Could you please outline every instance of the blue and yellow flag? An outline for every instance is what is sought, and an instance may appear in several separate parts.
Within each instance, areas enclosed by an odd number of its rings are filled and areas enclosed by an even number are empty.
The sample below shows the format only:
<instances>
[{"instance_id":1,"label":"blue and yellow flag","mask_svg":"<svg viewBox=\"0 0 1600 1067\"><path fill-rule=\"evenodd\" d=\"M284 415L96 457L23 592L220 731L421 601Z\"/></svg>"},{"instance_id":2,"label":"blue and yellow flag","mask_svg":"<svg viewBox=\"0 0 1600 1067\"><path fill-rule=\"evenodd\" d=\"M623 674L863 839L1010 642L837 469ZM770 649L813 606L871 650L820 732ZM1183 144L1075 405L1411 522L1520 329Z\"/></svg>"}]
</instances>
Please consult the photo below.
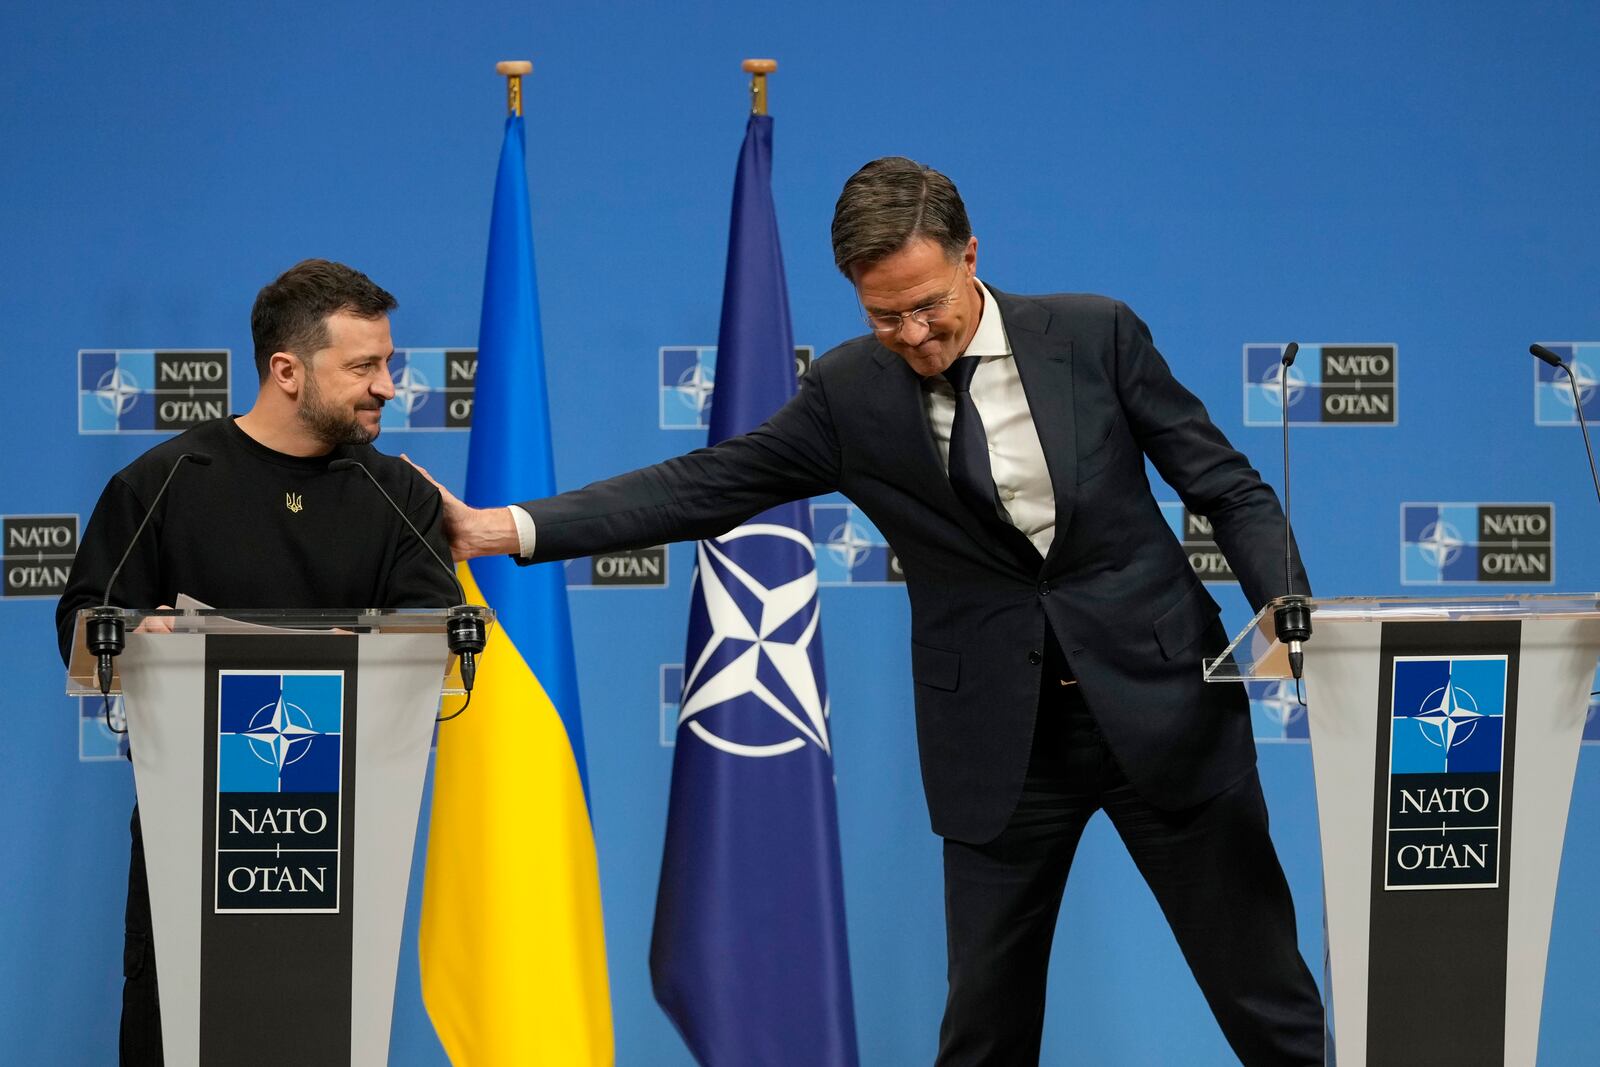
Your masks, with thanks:
<instances>
[{"instance_id":1,"label":"blue and yellow flag","mask_svg":"<svg viewBox=\"0 0 1600 1067\"><path fill-rule=\"evenodd\" d=\"M421 931L422 986L426 1006L444 1048L455 1065L604 1064L613 1060L613 1040L601 909L570 623L562 564L551 563L522 568L503 557L476 560L457 569L470 601L491 606L499 616L480 666L471 708L439 730ZM553 495L555 482L532 243L522 118L508 117L495 189L482 313L465 501L478 507Z\"/></svg>"}]
</instances>

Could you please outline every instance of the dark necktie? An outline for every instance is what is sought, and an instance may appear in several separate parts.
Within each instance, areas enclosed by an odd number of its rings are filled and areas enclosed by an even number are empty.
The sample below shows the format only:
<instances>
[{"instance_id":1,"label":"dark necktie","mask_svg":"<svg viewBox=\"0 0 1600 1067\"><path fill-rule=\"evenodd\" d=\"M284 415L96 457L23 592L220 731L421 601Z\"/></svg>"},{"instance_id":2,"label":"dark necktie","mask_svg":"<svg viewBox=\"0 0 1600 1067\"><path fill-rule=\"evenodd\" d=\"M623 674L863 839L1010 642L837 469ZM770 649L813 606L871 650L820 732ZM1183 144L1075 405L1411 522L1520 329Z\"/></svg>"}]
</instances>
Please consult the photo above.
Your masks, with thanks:
<instances>
[{"instance_id":1,"label":"dark necktie","mask_svg":"<svg viewBox=\"0 0 1600 1067\"><path fill-rule=\"evenodd\" d=\"M976 356L959 357L942 375L955 390L955 408L949 448L949 477L958 497L1009 550L1027 566L1037 568L1043 559L1029 539L1009 521L1000 502L990 466L987 439L981 418L970 393L971 381L980 361Z\"/></svg>"}]
</instances>

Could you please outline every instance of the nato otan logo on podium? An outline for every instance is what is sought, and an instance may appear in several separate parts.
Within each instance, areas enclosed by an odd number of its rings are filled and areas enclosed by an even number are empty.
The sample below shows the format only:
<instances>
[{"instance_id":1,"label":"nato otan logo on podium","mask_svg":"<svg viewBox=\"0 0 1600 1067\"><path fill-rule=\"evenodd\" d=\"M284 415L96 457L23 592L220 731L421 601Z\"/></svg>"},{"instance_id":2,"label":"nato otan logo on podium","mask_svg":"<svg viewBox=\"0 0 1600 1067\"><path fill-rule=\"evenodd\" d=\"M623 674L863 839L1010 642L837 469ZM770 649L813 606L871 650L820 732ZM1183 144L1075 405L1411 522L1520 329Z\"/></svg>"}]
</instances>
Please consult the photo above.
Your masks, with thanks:
<instances>
[{"instance_id":1,"label":"nato otan logo on podium","mask_svg":"<svg viewBox=\"0 0 1600 1067\"><path fill-rule=\"evenodd\" d=\"M660 429L691 430L704 430L708 428L715 378L717 346L662 346L659 350L659 425ZM814 349L810 346L797 346L794 351L796 375L801 376L811 365Z\"/></svg>"},{"instance_id":2,"label":"nato otan logo on podium","mask_svg":"<svg viewBox=\"0 0 1600 1067\"><path fill-rule=\"evenodd\" d=\"M1501 775L1503 770L1508 659L1503 656L1394 657L1388 785L1385 890L1490 888L1498 885L1501 829Z\"/></svg>"},{"instance_id":3,"label":"nato otan logo on podium","mask_svg":"<svg viewBox=\"0 0 1600 1067\"><path fill-rule=\"evenodd\" d=\"M1396 425L1398 420L1396 344L1301 344L1294 364L1280 377L1282 356L1287 344L1250 343L1244 344L1244 421L1247 426L1280 426L1286 394L1290 425Z\"/></svg>"},{"instance_id":4,"label":"nato otan logo on podium","mask_svg":"<svg viewBox=\"0 0 1600 1067\"><path fill-rule=\"evenodd\" d=\"M342 808L342 741L344 674L340 671L224 671L219 671L214 909L218 912L330 913L339 911L339 851Z\"/></svg>"},{"instance_id":5,"label":"nato otan logo on podium","mask_svg":"<svg viewBox=\"0 0 1600 1067\"><path fill-rule=\"evenodd\" d=\"M1196 574L1206 583L1223 584L1237 582L1236 576L1216 543L1210 520L1206 517L1189 512L1181 502L1160 502L1159 506L1168 525L1179 542Z\"/></svg>"},{"instance_id":6,"label":"nato otan logo on podium","mask_svg":"<svg viewBox=\"0 0 1600 1067\"><path fill-rule=\"evenodd\" d=\"M1571 426L1579 422L1572 389L1575 384L1585 419L1592 425L1600 421L1600 342L1544 342L1543 346L1568 363L1573 374L1570 384L1565 373L1541 360L1534 360L1535 386L1535 423L1540 426Z\"/></svg>"},{"instance_id":7,"label":"nato otan logo on podium","mask_svg":"<svg viewBox=\"0 0 1600 1067\"><path fill-rule=\"evenodd\" d=\"M905 580L898 558L874 524L853 504L836 498L812 503L811 514L818 581L823 586L849 586L903 584Z\"/></svg>"},{"instance_id":8,"label":"nato otan logo on podium","mask_svg":"<svg viewBox=\"0 0 1600 1067\"><path fill-rule=\"evenodd\" d=\"M1401 582L1406 585L1478 584L1483 583L1548 584L1554 581L1554 505L1547 503L1426 503L1410 502L1401 504Z\"/></svg>"},{"instance_id":9,"label":"nato otan logo on podium","mask_svg":"<svg viewBox=\"0 0 1600 1067\"><path fill-rule=\"evenodd\" d=\"M395 395L382 409L381 426L382 430L421 431L467 430L471 428L478 356L476 349L431 349L410 348L396 350L390 362L389 371L394 383Z\"/></svg>"},{"instance_id":10,"label":"nato otan logo on podium","mask_svg":"<svg viewBox=\"0 0 1600 1067\"><path fill-rule=\"evenodd\" d=\"M230 408L230 352L226 350L175 350L103 349L78 351L79 434L170 433L185 430L201 422L224 417Z\"/></svg>"},{"instance_id":11,"label":"nato otan logo on podium","mask_svg":"<svg viewBox=\"0 0 1600 1067\"><path fill-rule=\"evenodd\" d=\"M0 551L3 555L4 587L0 595L9 599L57 598L64 592L78 543L79 516L64 515L9 515L0 517Z\"/></svg>"}]
</instances>

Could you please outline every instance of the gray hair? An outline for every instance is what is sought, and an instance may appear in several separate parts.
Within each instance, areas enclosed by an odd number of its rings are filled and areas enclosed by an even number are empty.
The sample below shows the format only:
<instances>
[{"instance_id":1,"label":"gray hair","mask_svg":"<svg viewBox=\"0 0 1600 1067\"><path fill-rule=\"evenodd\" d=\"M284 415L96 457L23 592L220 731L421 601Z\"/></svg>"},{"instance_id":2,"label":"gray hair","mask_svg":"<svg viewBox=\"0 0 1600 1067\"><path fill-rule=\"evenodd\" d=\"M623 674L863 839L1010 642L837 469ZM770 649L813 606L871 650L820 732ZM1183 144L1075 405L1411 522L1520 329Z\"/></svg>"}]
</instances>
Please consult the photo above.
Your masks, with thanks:
<instances>
[{"instance_id":1,"label":"gray hair","mask_svg":"<svg viewBox=\"0 0 1600 1067\"><path fill-rule=\"evenodd\" d=\"M880 157L860 168L846 183L836 204L831 233L836 266L852 282L854 268L871 265L902 249L914 237L924 237L937 242L953 261L962 253L971 236L971 227L964 204L953 182L937 170L904 157Z\"/></svg>"}]
</instances>

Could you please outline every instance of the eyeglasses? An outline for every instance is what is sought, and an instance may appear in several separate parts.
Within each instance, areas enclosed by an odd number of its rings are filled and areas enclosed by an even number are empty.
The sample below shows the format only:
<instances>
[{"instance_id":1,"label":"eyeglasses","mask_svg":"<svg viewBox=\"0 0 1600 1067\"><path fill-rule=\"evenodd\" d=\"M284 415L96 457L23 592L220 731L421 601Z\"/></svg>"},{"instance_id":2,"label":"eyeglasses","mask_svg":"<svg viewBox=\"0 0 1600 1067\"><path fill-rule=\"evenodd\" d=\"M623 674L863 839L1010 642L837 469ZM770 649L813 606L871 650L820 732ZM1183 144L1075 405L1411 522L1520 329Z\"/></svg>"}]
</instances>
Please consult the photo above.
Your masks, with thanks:
<instances>
[{"instance_id":1,"label":"eyeglasses","mask_svg":"<svg viewBox=\"0 0 1600 1067\"><path fill-rule=\"evenodd\" d=\"M948 312L955 299L960 284L963 265L958 265L951 287L944 297L939 300L907 312L895 313L867 312L863 317L874 333L888 335L898 333L908 320L930 329Z\"/></svg>"}]
</instances>

